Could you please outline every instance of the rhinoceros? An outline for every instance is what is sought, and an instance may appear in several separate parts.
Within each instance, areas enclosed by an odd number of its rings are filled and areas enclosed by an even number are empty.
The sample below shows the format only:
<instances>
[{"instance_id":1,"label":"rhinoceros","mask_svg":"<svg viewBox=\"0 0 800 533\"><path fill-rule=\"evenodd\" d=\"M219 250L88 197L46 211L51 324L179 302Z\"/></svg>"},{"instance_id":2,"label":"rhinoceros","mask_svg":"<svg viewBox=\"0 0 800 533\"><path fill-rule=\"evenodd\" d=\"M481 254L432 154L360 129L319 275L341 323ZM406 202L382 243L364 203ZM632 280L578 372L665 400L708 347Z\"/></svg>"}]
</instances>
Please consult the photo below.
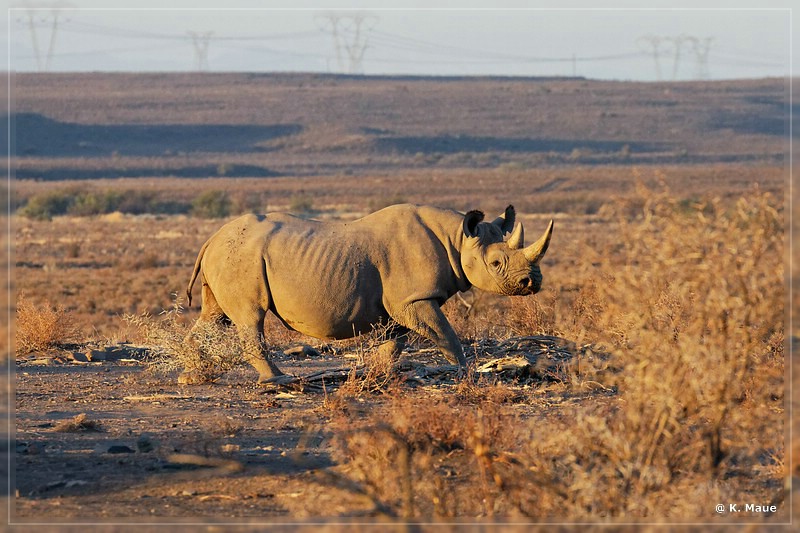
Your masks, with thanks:
<instances>
[{"instance_id":1,"label":"rhinoceros","mask_svg":"<svg viewBox=\"0 0 800 533\"><path fill-rule=\"evenodd\" d=\"M202 303L200 316L186 339L190 342L194 332L213 321L235 324L246 360L259 372L259 384L284 382L294 379L282 373L270 358L262 334L267 311L274 313L287 327L313 337L327 339L348 339L370 331L377 325L394 321L395 351L401 350L406 336L411 330L434 342L449 362L463 371L467 363L459 339L440 308L454 293L472 288L508 295L529 295L539 291L543 280L539 265L549 245L553 228L552 219L540 239L525 248L522 223L515 223L515 209L510 204L494 222L484 222L484 214L476 209L465 214L435 207L404 204L390 206L352 222L319 222L281 213L243 216L224 225L201 246L187 290L188 303L191 307L192 288L199 274L202 282ZM191 384L196 378L187 366L178 381Z\"/></svg>"}]
</instances>

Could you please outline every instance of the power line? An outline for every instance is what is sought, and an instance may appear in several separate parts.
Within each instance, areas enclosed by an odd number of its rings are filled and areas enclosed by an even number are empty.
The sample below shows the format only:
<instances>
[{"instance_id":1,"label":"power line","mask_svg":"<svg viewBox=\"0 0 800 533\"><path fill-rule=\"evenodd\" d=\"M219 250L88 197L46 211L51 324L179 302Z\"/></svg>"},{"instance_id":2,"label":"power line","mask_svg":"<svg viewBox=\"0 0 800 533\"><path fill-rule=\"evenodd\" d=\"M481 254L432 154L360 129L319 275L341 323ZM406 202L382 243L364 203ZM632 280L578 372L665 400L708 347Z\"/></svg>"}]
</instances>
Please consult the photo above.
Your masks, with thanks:
<instances>
[{"instance_id":1,"label":"power line","mask_svg":"<svg viewBox=\"0 0 800 533\"><path fill-rule=\"evenodd\" d=\"M588 55L570 54L547 56L526 54L522 48L513 53L503 53L482 48L439 43L376 29L379 18L364 12L331 12L314 17L320 29L313 31L236 35L191 31L185 33L109 26L64 16L69 4L36 5L26 3L10 11L29 35L32 54L23 59L34 59L38 71L49 71L55 58L69 56L89 56L93 53L129 53L154 49L149 43L162 43L154 48L166 47L172 43L190 47L194 53L194 69L201 70L209 69L209 52L211 47L232 48L288 57L322 59L331 57L320 51L316 54L306 46L307 52L298 46L271 48L260 44L284 41L292 45L306 39L321 39L320 28L332 38L338 71L363 74L366 51L370 49L370 60L376 64L481 65L570 64L574 75L578 74L579 64L620 61L640 57L644 54L651 56L657 80L665 79L671 67L671 79L677 79L685 69L687 60L694 67L690 75L695 79L709 79L711 62L744 67L787 67L786 58L752 50L719 49L712 37L703 38L682 34L675 36L644 35L636 40L639 50L622 53ZM103 48L95 52L59 51L65 47L63 32L112 37L102 40L104 44L121 43L117 48ZM123 45L127 39L131 46Z\"/></svg>"},{"instance_id":2,"label":"power line","mask_svg":"<svg viewBox=\"0 0 800 533\"><path fill-rule=\"evenodd\" d=\"M142 47L125 47L106 49L102 49L102 54L114 54L137 53L145 51L165 50L165 45L159 44L155 45ZM87 57L98 56L98 51L95 49L89 50L53 53L53 57L57 58L74 57ZM35 59L36 55L17 55L14 59ZM184 44L175 44L166 48L183 48Z\"/></svg>"},{"instance_id":3,"label":"power line","mask_svg":"<svg viewBox=\"0 0 800 533\"><path fill-rule=\"evenodd\" d=\"M64 31L88 34L108 35L122 38L164 40L180 40L185 41L192 38L184 34L163 33L100 25L77 20L70 21L70 25L64 27ZM294 32L254 35L224 35L214 34L212 41L254 41L277 40L292 40L315 37L319 34L315 31L303 31L301 32Z\"/></svg>"},{"instance_id":4,"label":"power line","mask_svg":"<svg viewBox=\"0 0 800 533\"><path fill-rule=\"evenodd\" d=\"M462 58L466 56L480 60L525 63L542 63L606 61L632 58L640 56L641 52L633 52L588 56L579 56L574 54L566 56L539 56L499 53L490 51L438 44L379 31L375 31L374 42L382 46L401 50L423 52L441 56Z\"/></svg>"}]
</instances>

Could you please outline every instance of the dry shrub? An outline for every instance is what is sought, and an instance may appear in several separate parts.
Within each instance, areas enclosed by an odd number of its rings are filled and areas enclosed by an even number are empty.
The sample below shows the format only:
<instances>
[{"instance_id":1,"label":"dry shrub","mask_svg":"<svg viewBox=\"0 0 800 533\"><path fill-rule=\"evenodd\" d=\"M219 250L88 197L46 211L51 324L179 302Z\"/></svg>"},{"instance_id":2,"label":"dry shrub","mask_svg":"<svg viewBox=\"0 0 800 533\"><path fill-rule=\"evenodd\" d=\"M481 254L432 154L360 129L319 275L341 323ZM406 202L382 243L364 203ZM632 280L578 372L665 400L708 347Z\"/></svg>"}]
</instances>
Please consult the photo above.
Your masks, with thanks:
<instances>
[{"instance_id":1,"label":"dry shrub","mask_svg":"<svg viewBox=\"0 0 800 533\"><path fill-rule=\"evenodd\" d=\"M603 284L592 284L589 299L576 303L592 313L592 321L585 326L589 336L605 341L622 369L616 380L624 405L616 411L580 412L573 432L558 447L568 446L573 460L562 464L552 481L565 496L556 507L571 507L581 516L602 510L605 516L672 516L683 513L713 516L713 501L687 501L685 496L701 484L712 484L735 493L748 490L748 469L757 470L764 449L783 455L782 404L766 410L765 402L783 387L783 363L774 356L767 362L764 354L774 354L775 337L782 338L784 311L783 220L769 194L752 194L728 206L718 199L688 207L667 194L639 188L641 212L631 220L627 204L616 213L622 248L614 255L607 254L599 270ZM555 450L545 444L531 457L545 457ZM546 471L546 464L538 463L537 470Z\"/></svg>"},{"instance_id":2,"label":"dry shrub","mask_svg":"<svg viewBox=\"0 0 800 533\"><path fill-rule=\"evenodd\" d=\"M489 375L475 372L474 366L469 366L466 374L453 388L451 398L453 403L462 404L473 404L477 405L489 403L509 403L521 399L522 395L519 390L501 381L494 375Z\"/></svg>"},{"instance_id":3,"label":"dry shrub","mask_svg":"<svg viewBox=\"0 0 800 533\"><path fill-rule=\"evenodd\" d=\"M238 336L233 328L218 324L206 323L194 328L192 336L193 342L186 341L190 328L182 319L183 308L180 299L175 299L172 308L163 311L157 318L146 313L141 315L126 315L125 320L131 325L137 328L145 344L152 347L149 352L148 368L158 373L165 373L184 370L195 373L198 378L210 381L217 379L221 374L245 363Z\"/></svg>"},{"instance_id":4,"label":"dry shrub","mask_svg":"<svg viewBox=\"0 0 800 533\"><path fill-rule=\"evenodd\" d=\"M515 297L509 298L510 304L508 315L508 328L516 335L546 335L559 336L563 334L558 325L556 314L558 294L552 290L533 297Z\"/></svg>"},{"instance_id":5,"label":"dry shrub","mask_svg":"<svg viewBox=\"0 0 800 533\"><path fill-rule=\"evenodd\" d=\"M85 413L81 413L70 419L61 421L54 426L54 431L61 432L101 431L102 425L97 421L87 419L87 415Z\"/></svg>"},{"instance_id":6,"label":"dry shrub","mask_svg":"<svg viewBox=\"0 0 800 533\"><path fill-rule=\"evenodd\" d=\"M457 294L442 306L442 311L460 338L479 339L508 335L509 331L508 322L509 322L508 303L516 298L485 292L474 287L466 292Z\"/></svg>"},{"instance_id":7,"label":"dry shrub","mask_svg":"<svg viewBox=\"0 0 800 533\"><path fill-rule=\"evenodd\" d=\"M392 329L396 326L392 323L380 325L367 334L358 338L355 344L356 353L357 357L347 379L338 390L336 394L341 397L347 398L358 397L368 393L383 392L394 389L399 385L400 379L396 370L399 354L394 351L396 347L392 340Z\"/></svg>"},{"instance_id":8,"label":"dry shrub","mask_svg":"<svg viewBox=\"0 0 800 533\"><path fill-rule=\"evenodd\" d=\"M639 198L615 211L607 206L604 216L614 216L619 227L615 249L595 250L592 261L584 264L583 286L570 306L581 314L572 325L582 338L599 341L611 359L602 380L618 389L618 397L596 396L592 402L560 408L558 418L514 416L508 405L493 401L464 402L476 396L466 384L450 403L403 396L363 421L342 414L334 426L335 457L344 463L344 470L384 508L405 516L521 515L535 518L604 519L714 519L717 502L760 501L782 505L786 473L783 409L784 369L783 334L784 308L783 220L771 195L755 193L729 203L716 199L695 205L682 204L670 195L639 188Z\"/></svg>"},{"instance_id":9,"label":"dry shrub","mask_svg":"<svg viewBox=\"0 0 800 533\"><path fill-rule=\"evenodd\" d=\"M79 341L82 334L62 305L54 306L48 304L37 306L25 297L24 294L20 294L17 300L16 317L15 349L17 354L22 354L61 347Z\"/></svg>"},{"instance_id":10,"label":"dry shrub","mask_svg":"<svg viewBox=\"0 0 800 533\"><path fill-rule=\"evenodd\" d=\"M334 420L334 458L347 464L345 470L351 483L355 482L361 492L368 494L383 513L393 516L414 517L418 516L451 517L478 513L484 516L495 514L503 480L495 467L496 462L504 460L503 449L512 449L519 444L515 430L518 426L514 416L502 412L497 404L489 403L482 406L458 406L440 400L397 394L383 411L357 421L343 414Z\"/></svg>"}]
</instances>

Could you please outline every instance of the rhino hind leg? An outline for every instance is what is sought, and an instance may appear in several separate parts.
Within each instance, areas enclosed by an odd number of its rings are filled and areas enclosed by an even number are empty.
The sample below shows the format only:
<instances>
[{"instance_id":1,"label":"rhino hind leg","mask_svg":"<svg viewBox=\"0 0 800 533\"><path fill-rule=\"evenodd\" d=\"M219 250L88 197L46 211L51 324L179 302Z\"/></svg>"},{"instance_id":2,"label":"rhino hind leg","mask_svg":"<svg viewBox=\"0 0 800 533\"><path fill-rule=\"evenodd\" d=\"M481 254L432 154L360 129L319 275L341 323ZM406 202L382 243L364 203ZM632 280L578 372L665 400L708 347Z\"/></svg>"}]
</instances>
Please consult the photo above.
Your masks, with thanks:
<instances>
[{"instance_id":1,"label":"rhino hind leg","mask_svg":"<svg viewBox=\"0 0 800 533\"><path fill-rule=\"evenodd\" d=\"M377 349L380 355L385 355L390 357L396 361L399 357L406 345L410 331L407 327L395 323L387 329L386 334L387 340L380 344Z\"/></svg>"},{"instance_id":2,"label":"rhino hind leg","mask_svg":"<svg viewBox=\"0 0 800 533\"><path fill-rule=\"evenodd\" d=\"M258 383L262 384L274 382L276 378L285 375L274 363L269 356L265 341L263 336L264 314L260 312L260 317L255 324L245 324L237 323L237 327L242 346L243 354L248 363L256 369L259 374Z\"/></svg>"},{"instance_id":3,"label":"rhino hind leg","mask_svg":"<svg viewBox=\"0 0 800 533\"><path fill-rule=\"evenodd\" d=\"M377 350L380 355L385 355L390 357L394 360L397 360L405 347L405 340L394 338L396 339L390 339L384 342L378 346Z\"/></svg>"},{"instance_id":4,"label":"rhino hind leg","mask_svg":"<svg viewBox=\"0 0 800 533\"><path fill-rule=\"evenodd\" d=\"M201 337L208 332L209 328L220 326L228 326L232 323L219 306L213 294L207 285L204 283L202 289L202 306L201 313L194 325L184 339L184 343L193 350L200 351L202 350L198 337ZM198 384L208 382L210 378L207 373L191 366L188 361L178 379L178 384Z\"/></svg>"}]
</instances>

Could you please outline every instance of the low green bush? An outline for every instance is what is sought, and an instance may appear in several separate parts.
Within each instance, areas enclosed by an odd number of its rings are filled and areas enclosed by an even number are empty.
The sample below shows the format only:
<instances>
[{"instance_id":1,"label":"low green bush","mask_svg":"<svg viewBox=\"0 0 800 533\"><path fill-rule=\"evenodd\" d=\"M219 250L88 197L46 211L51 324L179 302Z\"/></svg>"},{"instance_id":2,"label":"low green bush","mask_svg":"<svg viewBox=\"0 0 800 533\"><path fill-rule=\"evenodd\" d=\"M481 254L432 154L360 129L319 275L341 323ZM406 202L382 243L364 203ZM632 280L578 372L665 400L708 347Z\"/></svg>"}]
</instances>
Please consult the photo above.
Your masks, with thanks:
<instances>
[{"instance_id":1,"label":"low green bush","mask_svg":"<svg viewBox=\"0 0 800 533\"><path fill-rule=\"evenodd\" d=\"M208 191L200 194L192 201L191 214L196 217L203 218L223 218L231 215L232 208L232 202L227 192L221 191Z\"/></svg>"}]
</instances>

